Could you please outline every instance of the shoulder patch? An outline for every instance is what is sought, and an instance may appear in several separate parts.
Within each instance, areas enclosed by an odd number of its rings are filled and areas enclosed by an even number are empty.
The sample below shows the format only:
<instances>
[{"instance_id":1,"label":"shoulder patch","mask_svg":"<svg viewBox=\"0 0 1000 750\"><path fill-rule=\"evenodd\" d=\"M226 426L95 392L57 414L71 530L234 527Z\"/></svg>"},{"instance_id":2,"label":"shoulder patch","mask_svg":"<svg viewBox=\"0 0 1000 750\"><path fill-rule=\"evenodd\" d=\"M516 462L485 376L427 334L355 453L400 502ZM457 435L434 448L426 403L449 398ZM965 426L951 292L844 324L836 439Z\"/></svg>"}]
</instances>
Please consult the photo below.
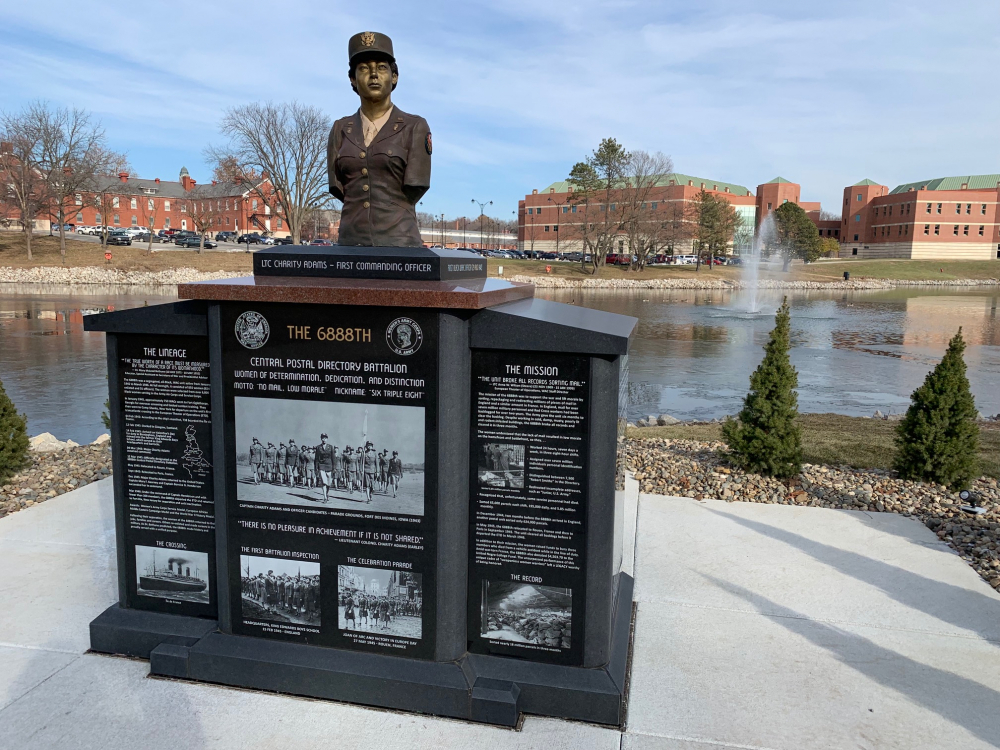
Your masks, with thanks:
<instances>
[{"instance_id":1,"label":"shoulder patch","mask_svg":"<svg viewBox=\"0 0 1000 750\"><path fill-rule=\"evenodd\" d=\"M428 130L425 140L425 145L428 156L432 154L432 135Z\"/></svg>"}]
</instances>

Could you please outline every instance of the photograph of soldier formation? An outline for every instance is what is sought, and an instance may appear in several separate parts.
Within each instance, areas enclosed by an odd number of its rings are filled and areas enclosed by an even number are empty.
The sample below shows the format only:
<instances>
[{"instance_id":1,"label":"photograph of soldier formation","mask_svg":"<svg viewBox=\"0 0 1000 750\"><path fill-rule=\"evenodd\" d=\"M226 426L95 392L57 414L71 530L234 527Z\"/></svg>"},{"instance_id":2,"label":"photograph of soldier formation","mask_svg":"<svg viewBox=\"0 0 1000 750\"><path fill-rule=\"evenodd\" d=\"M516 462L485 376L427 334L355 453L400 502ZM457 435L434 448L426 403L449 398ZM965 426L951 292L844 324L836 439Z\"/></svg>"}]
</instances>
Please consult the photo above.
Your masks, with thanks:
<instances>
[{"instance_id":1,"label":"photograph of soldier formation","mask_svg":"<svg viewBox=\"0 0 1000 750\"><path fill-rule=\"evenodd\" d=\"M479 485L512 489L523 489L525 485L525 446L521 444L512 444L489 442L482 445L478 455L478 465L477 469Z\"/></svg>"},{"instance_id":2,"label":"photograph of soldier formation","mask_svg":"<svg viewBox=\"0 0 1000 750\"><path fill-rule=\"evenodd\" d=\"M321 626L320 583L320 564L316 562L303 562L279 558L241 556L242 617L244 621L263 621Z\"/></svg>"},{"instance_id":3,"label":"photograph of soldier formation","mask_svg":"<svg viewBox=\"0 0 1000 750\"><path fill-rule=\"evenodd\" d=\"M424 409L417 407L236 397L237 498L241 502L359 510L407 515L424 515Z\"/></svg>"},{"instance_id":4,"label":"photograph of soldier formation","mask_svg":"<svg viewBox=\"0 0 1000 750\"><path fill-rule=\"evenodd\" d=\"M338 626L340 630L361 631L419 639L422 635L422 575L417 573L353 566L338 566Z\"/></svg>"}]
</instances>

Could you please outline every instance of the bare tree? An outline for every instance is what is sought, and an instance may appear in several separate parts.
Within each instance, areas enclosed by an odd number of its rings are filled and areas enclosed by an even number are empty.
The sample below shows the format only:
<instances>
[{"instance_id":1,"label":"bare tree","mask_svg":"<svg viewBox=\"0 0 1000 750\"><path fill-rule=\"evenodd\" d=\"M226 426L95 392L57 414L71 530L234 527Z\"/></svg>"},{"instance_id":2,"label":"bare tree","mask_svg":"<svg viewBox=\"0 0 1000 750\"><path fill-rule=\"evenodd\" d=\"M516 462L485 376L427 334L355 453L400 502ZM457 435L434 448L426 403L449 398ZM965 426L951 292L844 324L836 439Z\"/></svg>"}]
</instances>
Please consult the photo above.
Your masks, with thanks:
<instances>
[{"instance_id":1,"label":"bare tree","mask_svg":"<svg viewBox=\"0 0 1000 750\"><path fill-rule=\"evenodd\" d=\"M630 153L625 166L625 185L621 191L623 227L628 243L631 265L640 269L644 267L649 253L657 250L656 240L661 228L651 207L651 197L654 189L663 176L673 171L673 165L670 158L658 152L654 154L639 150Z\"/></svg>"},{"instance_id":2,"label":"bare tree","mask_svg":"<svg viewBox=\"0 0 1000 750\"><path fill-rule=\"evenodd\" d=\"M147 195L141 195L138 199L138 209L142 218L143 224L147 229L149 237L147 248L147 255L152 253L153 238L155 230L155 226L158 214L158 205L156 199Z\"/></svg>"},{"instance_id":3,"label":"bare tree","mask_svg":"<svg viewBox=\"0 0 1000 750\"><path fill-rule=\"evenodd\" d=\"M819 220L824 221L841 221L841 215L821 208L819 215Z\"/></svg>"},{"instance_id":4,"label":"bare tree","mask_svg":"<svg viewBox=\"0 0 1000 750\"><path fill-rule=\"evenodd\" d=\"M107 149L101 158L102 168L98 174L92 178L89 191L92 195L95 207L100 212L101 236L102 246L106 247L108 230L114 224L113 219L115 213L121 209L120 201L122 197L131 197L132 189L120 180L120 175L131 174L133 170L125 155Z\"/></svg>"},{"instance_id":5,"label":"bare tree","mask_svg":"<svg viewBox=\"0 0 1000 750\"><path fill-rule=\"evenodd\" d=\"M122 157L106 147L104 130L98 124L92 123L90 114L80 109L52 108L46 102L36 102L25 108L24 115L40 134L36 163L46 183L50 210L59 225L60 251L64 263L66 253L65 228L67 213L75 205L82 205L83 195L91 186L95 176L105 174L119 163Z\"/></svg>"},{"instance_id":6,"label":"bare tree","mask_svg":"<svg viewBox=\"0 0 1000 750\"><path fill-rule=\"evenodd\" d=\"M0 118L0 174L6 185L6 202L18 213L26 239L27 258L32 259L32 237L36 215L48 201L47 186L37 161L42 134L24 114L4 114Z\"/></svg>"},{"instance_id":7,"label":"bare tree","mask_svg":"<svg viewBox=\"0 0 1000 750\"><path fill-rule=\"evenodd\" d=\"M200 236L198 254L203 253L205 236L220 215L218 199L210 196L208 190L201 191L195 187L192 196L184 201L183 206Z\"/></svg>"},{"instance_id":8,"label":"bare tree","mask_svg":"<svg viewBox=\"0 0 1000 750\"><path fill-rule=\"evenodd\" d=\"M215 163L220 173L235 178L244 190L258 191L261 181L253 179L253 175L267 176L275 190L275 197L296 245L300 242L302 224L311 209L332 206L332 199L328 192L327 159L327 142L331 125L330 119L317 108L295 102L276 104L268 102L249 104L228 109L219 128L229 140L228 145L208 148L205 155Z\"/></svg>"}]
</instances>

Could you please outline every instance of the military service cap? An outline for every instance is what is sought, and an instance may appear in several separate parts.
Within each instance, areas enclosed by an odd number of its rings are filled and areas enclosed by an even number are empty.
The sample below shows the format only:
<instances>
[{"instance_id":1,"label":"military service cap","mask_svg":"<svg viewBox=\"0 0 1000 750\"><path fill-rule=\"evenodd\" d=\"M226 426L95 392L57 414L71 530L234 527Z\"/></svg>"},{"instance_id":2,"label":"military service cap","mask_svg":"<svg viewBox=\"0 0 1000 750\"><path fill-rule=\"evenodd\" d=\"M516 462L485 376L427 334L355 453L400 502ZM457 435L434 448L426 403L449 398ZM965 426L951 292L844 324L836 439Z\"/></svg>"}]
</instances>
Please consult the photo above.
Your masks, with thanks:
<instances>
[{"instance_id":1,"label":"military service cap","mask_svg":"<svg viewBox=\"0 0 1000 750\"><path fill-rule=\"evenodd\" d=\"M353 65L355 59L363 55L375 54L387 56L391 61L395 63L392 42L389 37L380 33L367 31L353 35L349 41L349 62Z\"/></svg>"}]
</instances>

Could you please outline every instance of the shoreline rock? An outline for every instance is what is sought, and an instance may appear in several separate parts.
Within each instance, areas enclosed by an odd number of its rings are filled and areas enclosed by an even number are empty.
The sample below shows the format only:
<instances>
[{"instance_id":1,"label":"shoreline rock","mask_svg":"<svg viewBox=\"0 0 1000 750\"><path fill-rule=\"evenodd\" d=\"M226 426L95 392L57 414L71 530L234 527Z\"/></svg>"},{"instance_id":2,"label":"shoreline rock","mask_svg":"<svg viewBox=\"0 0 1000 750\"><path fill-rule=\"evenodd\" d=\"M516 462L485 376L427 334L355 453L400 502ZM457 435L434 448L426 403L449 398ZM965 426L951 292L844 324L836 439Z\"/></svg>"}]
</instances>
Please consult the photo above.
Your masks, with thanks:
<instances>
[{"instance_id":1,"label":"shoreline rock","mask_svg":"<svg viewBox=\"0 0 1000 750\"><path fill-rule=\"evenodd\" d=\"M205 272L186 267L153 272L126 270L96 266L76 267L57 267L42 266L29 268L0 267L0 284L12 284L113 285L169 286L200 281L238 277L240 272L215 271Z\"/></svg>"},{"instance_id":2,"label":"shoreline rock","mask_svg":"<svg viewBox=\"0 0 1000 750\"><path fill-rule=\"evenodd\" d=\"M985 513L976 516L961 509L962 501L946 487L899 479L892 471L804 464L800 475L789 480L780 480L747 473L726 463L724 443L662 438L628 438L625 442L625 467L633 472L642 493L720 500L807 506L874 512L891 512L918 519L950 546L994 589L1000 590L1000 484L996 478L980 477L971 487Z\"/></svg>"},{"instance_id":3,"label":"shoreline rock","mask_svg":"<svg viewBox=\"0 0 1000 750\"><path fill-rule=\"evenodd\" d=\"M740 280L712 278L671 279L657 278L635 279L568 279L557 277L513 275L505 278L511 282L532 283L538 288L557 288L588 290L628 289L690 289L738 291L748 288L748 284ZM827 282L765 279L758 282L758 289L827 290L884 290L902 287L987 287L1000 285L1000 279L910 280L877 279L837 280Z\"/></svg>"}]
</instances>

